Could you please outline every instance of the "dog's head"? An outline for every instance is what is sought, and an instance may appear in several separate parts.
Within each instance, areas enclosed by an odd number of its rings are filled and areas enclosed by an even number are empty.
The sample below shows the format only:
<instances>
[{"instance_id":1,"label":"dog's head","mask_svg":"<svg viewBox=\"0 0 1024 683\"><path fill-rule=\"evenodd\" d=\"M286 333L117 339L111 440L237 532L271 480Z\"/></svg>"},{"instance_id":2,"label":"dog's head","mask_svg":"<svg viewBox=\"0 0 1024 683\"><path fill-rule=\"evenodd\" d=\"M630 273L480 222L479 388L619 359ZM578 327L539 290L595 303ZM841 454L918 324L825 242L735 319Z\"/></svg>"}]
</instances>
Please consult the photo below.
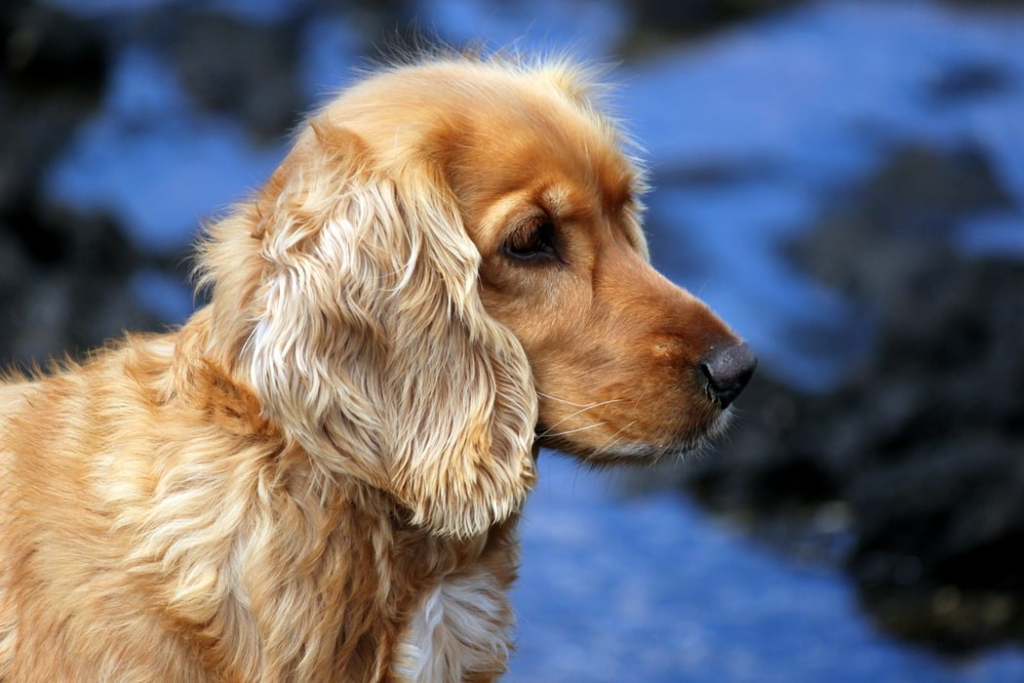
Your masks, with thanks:
<instances>
[{"instance_id":1,"label":"dog's head","mask_svg":"<svg viewBox=\"0 0 1024 683\"><path fill-rule=\"evenodd\" d=\"M480 532L517 509L534 478L532 447L539 441L597 463L687 451L722 429L729 404L753 372L753 354L704 304L651 269L640 221L643 175L623 151L623 135L598 111L593 86L582 72L565 62L526 66L507 62L448 59L388 70L345 91L308 121L288 156L257 198L214 227L202 254L206 280L212 284L212 349L255 392L266 414L328 468L360 477L391 493L411 511L413 521L439 533L464 536Z\"/></svg>"}]
</instances>

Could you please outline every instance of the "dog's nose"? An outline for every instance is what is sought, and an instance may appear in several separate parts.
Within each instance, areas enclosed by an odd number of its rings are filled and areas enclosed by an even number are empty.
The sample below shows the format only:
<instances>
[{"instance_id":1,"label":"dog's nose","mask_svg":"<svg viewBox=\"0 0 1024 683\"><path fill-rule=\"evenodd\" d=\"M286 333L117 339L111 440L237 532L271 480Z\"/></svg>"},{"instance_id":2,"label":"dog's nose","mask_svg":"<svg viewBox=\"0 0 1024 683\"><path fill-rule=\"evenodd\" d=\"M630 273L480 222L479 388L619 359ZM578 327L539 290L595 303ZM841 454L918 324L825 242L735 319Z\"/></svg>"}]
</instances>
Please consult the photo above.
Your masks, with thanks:
<instances>
[{"instance_id":1,"label":"dog's nose","mask_svg":"<svg viewBox=\"0 0 1024 683\"><path fill-rule=\"evenodd\" d=\"M708 389L711 395L724 409L739 395L750 379L757 365L757 357L746 343L741 342L734 345L715 348L700 362L699 367L706 380Z\"/></svg>"}]
</instances>

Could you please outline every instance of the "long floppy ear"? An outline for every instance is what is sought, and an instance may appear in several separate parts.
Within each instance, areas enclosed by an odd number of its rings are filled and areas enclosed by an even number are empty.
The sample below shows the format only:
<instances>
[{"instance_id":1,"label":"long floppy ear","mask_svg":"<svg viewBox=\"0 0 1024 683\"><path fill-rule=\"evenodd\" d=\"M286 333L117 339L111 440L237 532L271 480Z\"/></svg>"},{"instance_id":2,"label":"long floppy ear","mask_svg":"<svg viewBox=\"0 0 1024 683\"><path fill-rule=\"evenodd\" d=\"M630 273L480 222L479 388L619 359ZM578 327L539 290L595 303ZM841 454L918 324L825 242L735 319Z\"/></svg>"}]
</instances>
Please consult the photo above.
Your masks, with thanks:
<instances>
[{"instance_id":1,"label":"long floppy ear","mask_svg":"<svg viewBox=\"0 0 1024 683\"><path fill-rule=\"evenodd\" d=\"M366 147L354 132L316 123L303 136L269 187L261 205L262 222L257 231L264 265L260 289L254 293L256 321L243 352L251 381L267 413L331 471L357 476L391 493L411 514L411 521L439 534L463 537L480 533L518 509L535 477L531 450L536 419L536 396L528 363L519 341L484 311L478 293L479 254L463 227L457 204L438 172L425 161L413 161L394 172L368 171Z\"/></svg>"}]
</instances>

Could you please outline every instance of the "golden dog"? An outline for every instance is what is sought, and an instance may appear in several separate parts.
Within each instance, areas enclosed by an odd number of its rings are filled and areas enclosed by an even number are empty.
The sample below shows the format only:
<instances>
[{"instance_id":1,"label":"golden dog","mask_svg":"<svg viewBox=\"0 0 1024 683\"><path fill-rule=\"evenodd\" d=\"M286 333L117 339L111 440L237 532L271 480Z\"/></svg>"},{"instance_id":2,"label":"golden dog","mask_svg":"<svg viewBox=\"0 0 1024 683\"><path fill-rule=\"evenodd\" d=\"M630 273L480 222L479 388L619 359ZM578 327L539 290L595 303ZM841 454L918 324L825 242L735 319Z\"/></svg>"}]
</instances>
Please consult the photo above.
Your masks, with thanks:
<instances>
[{"instance_id":1,"label":"golden dog","mask_svg":"<svg viewBox=\"0 0 1024 683\"><path fill-rule=\"evenodd\" d=\"M10 377L0 388L0 681L491 681L507 667L511 613L505 594L517 567L516 518L533 480L536 451L543 443L594 462L631 461L686 452L720 431L756 363L749 349L705 305L652 270L640 225L642 177L615 122L601 113L597 87L587 73L569 62L439 57L382 71L350 88L309 119L283 163L259 192L211 228L199 251L200 280L212 297L181 329L161 335L132 335L86 360L36 378Z\"/></svg>"}]
</instances>

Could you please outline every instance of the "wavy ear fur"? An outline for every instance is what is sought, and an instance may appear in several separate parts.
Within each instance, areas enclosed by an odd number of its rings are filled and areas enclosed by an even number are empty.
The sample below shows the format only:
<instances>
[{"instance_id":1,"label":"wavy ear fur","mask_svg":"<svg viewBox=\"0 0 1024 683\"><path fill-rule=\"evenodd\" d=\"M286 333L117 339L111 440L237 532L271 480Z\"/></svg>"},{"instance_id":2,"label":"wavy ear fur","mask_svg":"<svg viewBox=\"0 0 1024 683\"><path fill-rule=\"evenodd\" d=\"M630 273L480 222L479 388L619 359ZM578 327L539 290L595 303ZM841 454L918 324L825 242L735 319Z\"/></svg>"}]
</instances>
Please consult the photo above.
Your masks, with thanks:
<instances>
[{"instance_id":1,"label":"wavy ear fur","mask_svg":"<svg viewBox=\"0 0 1024 683\"><path fill-rule=\"evenodd\" d=\"M479 300L477 274L480 257L463 226L456 202L438 172L425 161L412 162L392 172L368 171L366 147L357 135L345 129L315 125L304 133L249 215L248 238L259 240L260 284L250 292L249 331L237 371L248 375L266 414L304 446L318 463L334 473L356 476L390 492L411 514L411 521L439 534L463 537L482 532L518 508L534 478L531 449L536 418L536 397L525 352L511 333L488 316ZM212 253L228 227L240 239L236 226L216 226L205 252ZM232 315L218 299L221 275L214 273L213 303L224 317ZM245 278L246 264L238 263L238 272Z\"/></svg>"}]
</instances>

